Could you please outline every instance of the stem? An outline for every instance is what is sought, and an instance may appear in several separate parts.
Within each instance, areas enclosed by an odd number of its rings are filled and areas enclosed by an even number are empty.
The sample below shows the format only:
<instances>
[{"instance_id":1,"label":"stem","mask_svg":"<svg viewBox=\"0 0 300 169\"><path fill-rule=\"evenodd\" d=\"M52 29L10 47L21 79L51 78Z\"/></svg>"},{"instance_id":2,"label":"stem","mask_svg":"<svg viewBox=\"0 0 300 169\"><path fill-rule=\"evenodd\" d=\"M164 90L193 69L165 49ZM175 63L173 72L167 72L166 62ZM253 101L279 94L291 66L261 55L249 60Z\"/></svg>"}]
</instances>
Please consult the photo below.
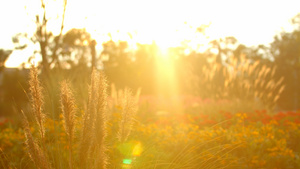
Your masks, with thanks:
<instances>
[{"instance_id":1,"label":"stem","mask_svg":"<svg viewBox=\"0 0 300 169\"><path fill-rule=\"evenodd\" d=\"M72 163L73 165L72 160L73 162L72 158L73 160L72 153L72 144L71 137L69 137L69 163L70 169L73 169Z\"/></svg>"}]
</instances>

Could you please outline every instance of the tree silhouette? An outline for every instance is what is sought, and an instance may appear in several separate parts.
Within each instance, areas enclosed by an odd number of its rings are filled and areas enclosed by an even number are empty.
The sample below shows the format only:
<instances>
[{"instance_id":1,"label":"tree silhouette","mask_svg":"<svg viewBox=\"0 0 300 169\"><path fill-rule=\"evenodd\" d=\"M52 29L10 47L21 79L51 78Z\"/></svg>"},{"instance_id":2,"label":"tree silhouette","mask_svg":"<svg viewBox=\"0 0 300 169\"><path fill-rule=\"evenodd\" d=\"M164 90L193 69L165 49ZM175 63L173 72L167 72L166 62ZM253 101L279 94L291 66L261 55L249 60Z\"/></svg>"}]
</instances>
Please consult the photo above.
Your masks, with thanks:
<instances>
[{"instance_id":1,"label":"tree silhouette","mask_svg":"<svg viewBox=\"0 0 300 169\"><path fill-rule=\"evenodd\" d=\"M95 66L96 62L96 53L95 49L96 41L92 39L90 34L84 29L79 29L73 28L63 35L62 50L61 54L63 58L60 59L69 65L67 66L74 66L77 64L84 65L86 66L88 62L88 58L87 58L92 52L92 65ZM88 50L90 47L90 51Z\"/></svg>"},{"instance_id":2,"label":"tree silhouette","mask_svg":"<svg viewBox=\"0 0 300 169\"><path fill-rule=\"evenodd\" d=\"M103 50L101 54L102 57L107 57L106 61L104 63L105 66L108 67L113 67L118 66L123 68L125 66L131 62L132 62L132 57L131 59L128 51L129 49L128 43L125 41L123 41L115 42L111 40L102 44L103 48Z\"/></svg>"},{"instance_id":3,"label":"tree silhouette","mask_svg":"<svg viewBox=\"0 0 300 169\"><path fill-rule=\"evenodd\" d=\"M211 49L217 49L217 57L216 59L217 63L222 63L222 56L224 55L228 57L229 55L233 55L233 52L236 48L236 46L238 42L236 38L234 37L224 37L226 38L222 38L214 40L210 42L211 46L210 50Z\"/></svg>"},{"instance_id":4,"label":"tree silhouette","mask_svg":"<svg viewBox=\"0 0 300 169\"><path fill-rule=\"evenodd\" d=\"M280 63L284 63L289 65L292 66L299 66L300 62L300 47L299 49L300 43L300 30L296 30L290 33L284 32L283 32L279 35L275 36L274 40L271 45L271 53L272 53L274 57L276 62Z\"/></svg>"},{"instance_id":5,"label":"tree silhouette","mask_svg":"<svg viewBox=\"0 0 300 169\"><path fill-rule=\"evenodd\" d=\"M51 17L48 17L48 12L50 12L48 7L44 0L41 0L41 10L43 11L41 15L40 14L36 14L35 16L35 20L36 28L34 35L32 37L28 37L26 33L20 33L16 35L16 36L12 38L13 42L17 45L15 49L22 49L26 48L29 44L19 44L20 39L25 38L23 39L28 39L34 44L38 44L39 46L39 50L34 52L40 54L42 58L42 62L41 63L43 70L45 74L49 74L50 67L54 65L60 67L60 63L59 58L58 60L60 49L61 51L62 34L64 27L64 21L66 8L67 4L67 0L63 0L63 10L61 14L61 23L56 25L59 25L60 29L60 31L58 35L54 35L51 31L48 30L48 22Z\"/></svg>"},{"instance_id":6,"label":"tree silhouette","mask_svg":"<svg viewBox=\"0 0 300 169\"><path fill-rule=\"evenodd\" d=\"M280 75L286 77L284 82L286 86L285 91L284 91L280 100L282 108L287 109L295 109L299 108L300 92L299 88L300 72L300 47L299 49L300 43L300 13L292 19L292 23L295 27L295 30L292 32L282 32L274 37L274 41L271 44L270 51L273 56L275 60L275 63L279 69Z\"/></svg>"}]
</instances>

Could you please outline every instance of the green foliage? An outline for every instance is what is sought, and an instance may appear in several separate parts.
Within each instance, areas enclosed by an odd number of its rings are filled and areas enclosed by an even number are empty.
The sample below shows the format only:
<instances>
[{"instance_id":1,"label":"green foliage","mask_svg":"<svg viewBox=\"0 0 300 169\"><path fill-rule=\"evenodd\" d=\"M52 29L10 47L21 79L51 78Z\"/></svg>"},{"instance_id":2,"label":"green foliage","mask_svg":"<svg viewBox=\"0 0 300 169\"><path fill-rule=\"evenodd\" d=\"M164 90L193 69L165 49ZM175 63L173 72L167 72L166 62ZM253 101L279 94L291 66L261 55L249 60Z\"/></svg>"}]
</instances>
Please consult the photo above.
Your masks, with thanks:
<instances>
[{"instance_id":1,"label":"green foliage","mask_svg":"<svg viewBox=\"0 0 300 169\"><path fill-rule=\"evenodd\" d=\"M0 115L5 116L14 116L21 108L25 110L28 105L26 92L28 91L28 82L27 84L28 76L28 70L22 70L9 68L7 68L1 72L2 77L1 81L2 85L0 85L0 111L1 111Z\"/></svg>"}]
</instances>

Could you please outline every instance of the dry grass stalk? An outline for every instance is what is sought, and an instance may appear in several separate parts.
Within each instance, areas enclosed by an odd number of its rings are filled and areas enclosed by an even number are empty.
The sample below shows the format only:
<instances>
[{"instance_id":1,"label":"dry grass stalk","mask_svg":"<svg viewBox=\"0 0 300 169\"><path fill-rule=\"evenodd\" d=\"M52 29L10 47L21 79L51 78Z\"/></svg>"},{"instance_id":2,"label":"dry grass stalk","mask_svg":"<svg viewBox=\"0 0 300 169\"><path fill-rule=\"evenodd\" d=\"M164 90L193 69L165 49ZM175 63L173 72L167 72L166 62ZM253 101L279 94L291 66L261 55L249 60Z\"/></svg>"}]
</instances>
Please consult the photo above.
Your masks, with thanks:
<instances>
[{"instance_id":1,"label":"dry grass stalk","mask_svg":"<svg viewBox=\"0 0 300 169\"><path fill-rule=\"evenodd\" d=\"M278 93L274 98L273 102L275 103L280 97Z\"/></svg>"},{"instance_id":2,"label":"dry grass stalk","mask_svg":"<svg viewBox=\"0 0 300 169\"><path fill-rule=\"evenodd\" d=\"M99 93L97 101L98 101L97 106L97 111L95 115L95 126L93 134L94 134L92 147L96 147L94 149L96 153L95 156L95 162L94 167L97 168L105 169L107 165L108 159L108 158L105 152L106 152L107 148L105 140L107 136L107 120L108 122L107 112L107 85L108 87L106 78L102 72L101 72L99 76L99 80L98 91Z\"/></svg>"},{"instance_id":3,"label":"dry grass stalk","mask_svg":"<svg viewBox=\"0 0 300 169\"><path fill-rule=\"evenodd\" d=\"M94 116L96 109L96 100L98 96L98 87L97 89L98 83L98 75L95 69L93 69L91 76L91 82L89 88L88 104L87 109L83 117L83 127L81 139L82 139L81 142L80 146L79 157L81 159L82 167L86 165L88 157L87 152L89 152L91 143L91 139L92 135L94 120Z\"/></svg>"},{"instance_id":4,"label":"dry grass stalk","mask_svg":"<svg viewBox=\"0 0 300 169\"><path fill-rule=\"evenodd\" d=\"M272 85L273 81L274 80L271 80L267 83L266 88L266 89L270 89Z\"/></svg>"},{"instance_id":5,"label":"dry grass stalk","mask_svg":"<svg viewBox=\"0 0 300 169\"><path fill-rule=\"evenodd\" d=\"M134 120L134 117L137 111L137 101L135 97L133 97L131 92L129 89L125 89L121 101L122 115L122 119L120 120L118 133L117 137L120 142L122 142L126 141L131 132Z\"/></svg>"},{"instance_id":6,"label":"dry grass stalk","mask_svg":"<svg viewBox=\"0 0 300 169\"><path fill-rule=\"evenodd\" d=\"M267 68L264 73L264 78L266 78L266 77L270 72L271 74L271 68Z\"/></svg>"},{"instance_id":7,"label":"dry grass stalk","mask_svg":"<svg viewBox=\"0 0 300 169\"><path fill-rule=\"evenodd\" d=\"M285 87L286 86L281 86L281 87L278 92L279 95L284 91Z\"/></svg>"},{"instance_id":8,"label":"dry grass stalk","mask_svg":"<svg viewBox=\"0 0 300 169\"><path fill-rule=\"evenodd\" d=\"M37 123L39 127L39 130L42 141L44 138L45 133L44 128L44 123L45 115L42 110L43 102L42 88L40 84L40 82L38 78L38 74L37 70L33 65L30 70L30 78L29 82L30 90L30 98L32 110Z\"/></svg>"},{"instance_id":9,"label":"dry grass stalk","mask_svg":"<svg viewBox=\"0 0 300 169\"><path fill-rule=\"evenodd\" d=\"M142 89L143 88L139 87L135 95L135 98L138 103L138 101L139 100L141 93Z\"/></svg>"},{"instance_id":10,"label":"dry grass stalk","mask_svg":"<svg viewBox=\"0 0 300 169\"><path fill-rule=\"evenodd\" d=\"M75 105L75 100L69 84L67 81L63 81L61 84L61 104L63 115L64 121L64 125L66 132L70 139L71 140L73 139L75 122L75 114L76 110Z\"/></svg>"},{"instance_id":11,"label":"dry grass stalk","mask_svg":"<svg viewBox=\"0 0 300 169\"><path fill-rule=\"evenodd\" d=\"M69 152L69 164L71 169L73 168L72 163L73 163L72 150L72 144L74 135L75 119L76 108L75 107L75 100L69 84L67 81L63 81L61 84L61 97L60 95L61 101L61 106L63 114L64 123L64 127L66 132L68 136Z\"/></svg>"},{"instance_id":12,"label":"dry grass stalk","mask_svg":"<svg viewBox=\"0 0 300 169\"><path fill-rule=\"evenodd\" d=\"M276 66L274 67L273 68L273 69L271 73L271 75L273 78L277 69L277 66Z\"/></svg>"},{"instance_id":13,"label":"dry grass stalk","mask_svg":"<svg viewBox=\"0 0 300 169\"><path fill-rule=\"evenodd\" d=\"M82 167L99 168L105 169L107 165L108 158L106 154L106 145L105 141L107 134L107 117L106 113L107 103L107 82L106 78L103 73L98 74L95 68L92 73L91 84L89 90L89 94L88 109L84 116L84 124L83 129L81 146L80 155L82 162Z\"/></svg>"},{"instance_id":14,"label":"dry grass stalk","mask_svg":"<svg viewBox=\"0 0 300 169\"><path fill-rule=\"evenodd\" d=\"M111 92L111 97L112 99L116 99L117 97L117 91L114 83L111 84L111 89L110 94Z\"/></svg>"},{"instance_id":15,"label":"dry grass stalk","mask_svg":"<svg viewBox=\"0 0 300 169\"><path fill-rule=\"evenodd\" d=\"M281 86L284 80L284 77L281 77L277 82L275 85L275 87Z\"/></svg>"},{"instance_id":16,"label":"dry grass stalk","mask_svg":"<svg viewBox=\"0 0 300 169\"><path fill-rule=\"evenodd\" d=\"M35 164L38 168L46 169L50 169L51 168L50 163L49 163L45 154L38 144L37 143L33 137L31 133L28 121L24 113L22 111L24 118L23 123L25 136L26 140L25 142L26 146L26 147L28 151L29 156L31 159Z\"/></svg>"},{"instance_id":17,"label":"dry grass stalk","mask_svg":"<svg viewBox=\"0 0 300 169\"><path fill-rule=\"evenodd\" d=\"M209 92L220 94L221 97L236 96L241 99L246 99L253 98L257 97L271 108L275 105L280 96L284 89L283 87L283 82L284 78L282 76L278 81L275 78L277 67L269 67L260 63L258 60L252 63L244 58L239 61L233 57L229 62L226 67L223 68L222 72L220 72L217 66L218 64L214 62L211 63L207 66L203 66L202 70L203 80L205 86ZM222 87L215 83L217 81L223 81ZM222 76L218 75L221 74Z\"/></svg>"}]
</instances>

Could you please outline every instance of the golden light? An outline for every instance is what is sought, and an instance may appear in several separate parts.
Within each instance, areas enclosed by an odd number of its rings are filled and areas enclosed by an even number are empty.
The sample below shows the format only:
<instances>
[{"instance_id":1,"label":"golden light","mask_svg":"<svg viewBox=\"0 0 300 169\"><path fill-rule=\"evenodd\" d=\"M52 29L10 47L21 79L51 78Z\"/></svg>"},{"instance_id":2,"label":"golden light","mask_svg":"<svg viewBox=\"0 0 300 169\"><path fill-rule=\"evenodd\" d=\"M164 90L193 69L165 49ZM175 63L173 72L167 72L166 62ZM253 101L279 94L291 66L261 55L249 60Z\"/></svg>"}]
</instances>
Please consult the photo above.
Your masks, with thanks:
<instances>
[{"instance_id":1,"label":"golden light","mask_svg":"<svg viewBox=\"0 0 300 169\"><path fill-rule=\"evenodd\" d=\"M90 43L86 40L84 40L83 43L84 46L86 46Z\"/></svg>"},{"instance_id":2,"label":"golden light","mask_svg":"<svg viewBox=\"0 0 300 169\"><path fill-rule=\"evenodd\" d=\"M256 0L246 3L237 0L221 1L196 1L190 0L182 1L160 0L146 1L132 0L124 1L118 0L104 1L87 0L83 2L74 0L76 1L68 1L65 20L64 33L72 28L85 28L97 42L99 48L102 42L110 40L110 37L106 34L111 33L113 40L125 40L133 42L144 43L150 44L154 42L165 52L168 47L179 46L183 40L191 40L190 47L197 48L201 51L207 50L207 44L210 40L221 37L230 36L234 36L242 43L248 45L262 44L271 42L275 33L281 30L290 28L288 20L299 12L297 5L287 5L297 3L292 0L288 0L283 3L276 1L272 1L272 8L269 8L270 2L266 1L263 2ZM34 30L35 26L34 20L36 13L42 13L39 0L16 3L12 3L26 8L25 12L29 15L24 16L24 11L18 10L14 10L11 16L21 15L23 19L19 19L24 23L27 16L28 25L25 30ZM49 21L48 25L50 30L57 34L60 28L59 24L61 20L62 4L63 1L50 1L45 1L48 6L47 13L49 17ZM206 34L209 39L198 38L195 34L195 29L201 25L212 23ZM10 62L9 66L17 65L17 59L14 59L16 64ZM24 26L10 26L13 27L21 27L25 29ZM132 34L132 38L128 36L128 33ZM255 32L255 36L250 32Z\"/></svg>"},{"instance_id":3,"label":"golden light","mask_svg":"<svg viewBox=\"0 0 300 169\"><path fill-rule=\"evenodd\" d=\"M140 156L143 150L141 142L138 142L134 147L132 153L133 156Z\"/></svg>"},{"instance_id":4,"label":"golden light","mask_svg":"<svg viewBox=\"0 0 300 169\"><path fill-rule=\"evenodd\" d=\"M166 100L168 100L170 105L172 105L176 108L178 112L182 112L182 103L177 99L180 94L180 90L178 78L175 67L174 62L174 60L169 56L167 51L163 48L159 51L158 57L157 55L156 60L156 69L155 78L156 76L155 83L156 95L160 98Z\"/></svg>"}]
</instances>

